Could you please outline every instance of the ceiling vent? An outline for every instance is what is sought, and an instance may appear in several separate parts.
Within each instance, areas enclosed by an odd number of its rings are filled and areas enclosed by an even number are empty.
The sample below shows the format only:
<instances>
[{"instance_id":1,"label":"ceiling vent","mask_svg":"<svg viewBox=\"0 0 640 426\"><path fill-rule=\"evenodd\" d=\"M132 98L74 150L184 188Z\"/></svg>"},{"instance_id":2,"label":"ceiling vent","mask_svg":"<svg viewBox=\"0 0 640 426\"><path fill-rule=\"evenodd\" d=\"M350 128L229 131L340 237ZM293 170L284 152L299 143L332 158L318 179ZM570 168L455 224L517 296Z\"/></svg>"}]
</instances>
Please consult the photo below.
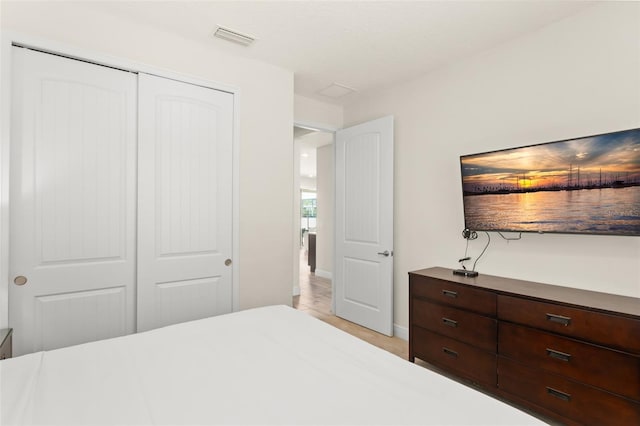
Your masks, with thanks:
<instances>
[{"instance_id":1,"label":"ceiling vent","mask_svg":"<svg viewBox=\"0 0 640 426\"><path fill-rule=\"evenodd\" d=\"M317 92L322 95L333 98L339 98L344 96L357 90L337 83L332 83L331 85Z\"/></svg>"},{"instance_id":2,"label":"ceiling vent","mask_svg":"<svg viewBox=\"0 0 640 426\"><path fill-rule=\"evenodd\" d=\"M230 29L219 26L214 32L213 36L245 46L249 46L255 41L254 37L244 34L238 32Z\"/></svg>"}]
</instances>

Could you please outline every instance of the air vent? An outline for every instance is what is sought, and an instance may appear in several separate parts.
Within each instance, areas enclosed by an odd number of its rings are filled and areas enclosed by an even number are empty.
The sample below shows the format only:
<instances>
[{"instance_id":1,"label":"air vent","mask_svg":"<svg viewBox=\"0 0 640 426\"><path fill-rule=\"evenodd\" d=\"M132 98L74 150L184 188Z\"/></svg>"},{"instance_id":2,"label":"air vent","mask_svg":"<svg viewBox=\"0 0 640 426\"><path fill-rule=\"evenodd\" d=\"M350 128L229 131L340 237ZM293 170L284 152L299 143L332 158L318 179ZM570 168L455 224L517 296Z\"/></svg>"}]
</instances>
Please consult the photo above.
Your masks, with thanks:
<instances>
[{"instance_id":1,"label":"air vent","mask_svg":"<svg viewBox=\"0 0 640 426\"><path fill-rule=\"evenodd\" d=\"M248 46L254 42L255 38L251 36L244 34L238 32L230 29L219 26L214 32L213 36L245 46Z\"/></svg>"},{"instance_id":2,"label":"air vent","mask_svg":"<svg viewBox=\"0 0 640 426\"><path fill-rule=\"evenodd\" d=\"M339 98L344 96L357 90L344 85L336 83L332 83L331 85L317 92L322 95L333 98Z\"/></svg>"}]
</instances>

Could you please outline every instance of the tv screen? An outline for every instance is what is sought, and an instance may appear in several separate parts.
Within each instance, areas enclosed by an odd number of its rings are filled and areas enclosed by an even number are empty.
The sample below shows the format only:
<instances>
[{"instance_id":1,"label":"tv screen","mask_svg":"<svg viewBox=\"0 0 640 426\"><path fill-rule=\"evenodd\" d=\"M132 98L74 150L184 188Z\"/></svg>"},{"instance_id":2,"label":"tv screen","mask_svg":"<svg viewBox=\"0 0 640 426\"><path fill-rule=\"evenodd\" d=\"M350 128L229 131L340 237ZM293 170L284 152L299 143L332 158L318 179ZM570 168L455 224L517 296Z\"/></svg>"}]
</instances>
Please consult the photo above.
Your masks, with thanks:
<instances>
[{"instance_id":1,"label":"tv screen","mask_svg":"<svg viewBox=\"0 0 640 426\"><path fill-rule=\"evenodd\" d=\"M460 156L462 179L465 227L472 230L483 231L566 233L640 236L640 128L617 132L469 155Z\"/></svg>"}]
</instances>

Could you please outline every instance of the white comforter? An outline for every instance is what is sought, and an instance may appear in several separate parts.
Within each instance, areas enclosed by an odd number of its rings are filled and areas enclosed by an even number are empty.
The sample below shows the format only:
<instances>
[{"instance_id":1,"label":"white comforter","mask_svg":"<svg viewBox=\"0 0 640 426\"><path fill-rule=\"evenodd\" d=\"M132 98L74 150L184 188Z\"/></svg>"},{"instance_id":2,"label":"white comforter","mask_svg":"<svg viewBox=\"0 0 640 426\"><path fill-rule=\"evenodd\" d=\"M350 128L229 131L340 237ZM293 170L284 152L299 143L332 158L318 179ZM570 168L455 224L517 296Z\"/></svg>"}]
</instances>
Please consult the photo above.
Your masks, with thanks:
<instances>
[{"instance_id":1,"label":"white comforter","mask_svg":"<svg viewBox=\"0 0 640 426\"><path fill-rule=\"evenodd\" d=\"M242 424L394 425L411 424L516 425L543 424L536 419L508 405L368 344L303 313L283 305L246 311L167 327L143 333L46 352L36 353L0 362L1 424L123 425L173 424L177 425Z\"/></svg>"}]
</instances>

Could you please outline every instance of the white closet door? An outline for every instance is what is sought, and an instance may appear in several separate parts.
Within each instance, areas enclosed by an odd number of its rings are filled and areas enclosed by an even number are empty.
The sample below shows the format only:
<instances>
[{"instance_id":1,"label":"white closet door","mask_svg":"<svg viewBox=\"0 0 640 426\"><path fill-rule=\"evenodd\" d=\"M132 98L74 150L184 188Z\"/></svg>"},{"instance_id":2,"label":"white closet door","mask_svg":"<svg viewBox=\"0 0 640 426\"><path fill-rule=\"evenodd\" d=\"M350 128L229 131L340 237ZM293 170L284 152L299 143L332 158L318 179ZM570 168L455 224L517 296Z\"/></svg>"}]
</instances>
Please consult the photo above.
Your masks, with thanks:
<instances>
[{"instance_id":1,"label":"white closet door","mask_svg":"<svg viewBox=\"0 0 640 426\"><path fill-rule=\"evenodd\" d=\"M9 321L13 329L14 354L18 355L127 334L135 331L135 249L136 75L127 72L21 48L13 47L10 221L10 262Z\"/></svg>"},{"instance_id":2,"label":"white closet door","mask_svg":"<svg viewBox=\"0 0 640 426\"><path fill-rule=\"evenodd\" d=\"M138 332L170 324L231 312L232 308L231 261L232 243L232 151L233 95L207 88L145 74L139 74L139 108L138 301Z\"/></svg>"}]
</instances>

